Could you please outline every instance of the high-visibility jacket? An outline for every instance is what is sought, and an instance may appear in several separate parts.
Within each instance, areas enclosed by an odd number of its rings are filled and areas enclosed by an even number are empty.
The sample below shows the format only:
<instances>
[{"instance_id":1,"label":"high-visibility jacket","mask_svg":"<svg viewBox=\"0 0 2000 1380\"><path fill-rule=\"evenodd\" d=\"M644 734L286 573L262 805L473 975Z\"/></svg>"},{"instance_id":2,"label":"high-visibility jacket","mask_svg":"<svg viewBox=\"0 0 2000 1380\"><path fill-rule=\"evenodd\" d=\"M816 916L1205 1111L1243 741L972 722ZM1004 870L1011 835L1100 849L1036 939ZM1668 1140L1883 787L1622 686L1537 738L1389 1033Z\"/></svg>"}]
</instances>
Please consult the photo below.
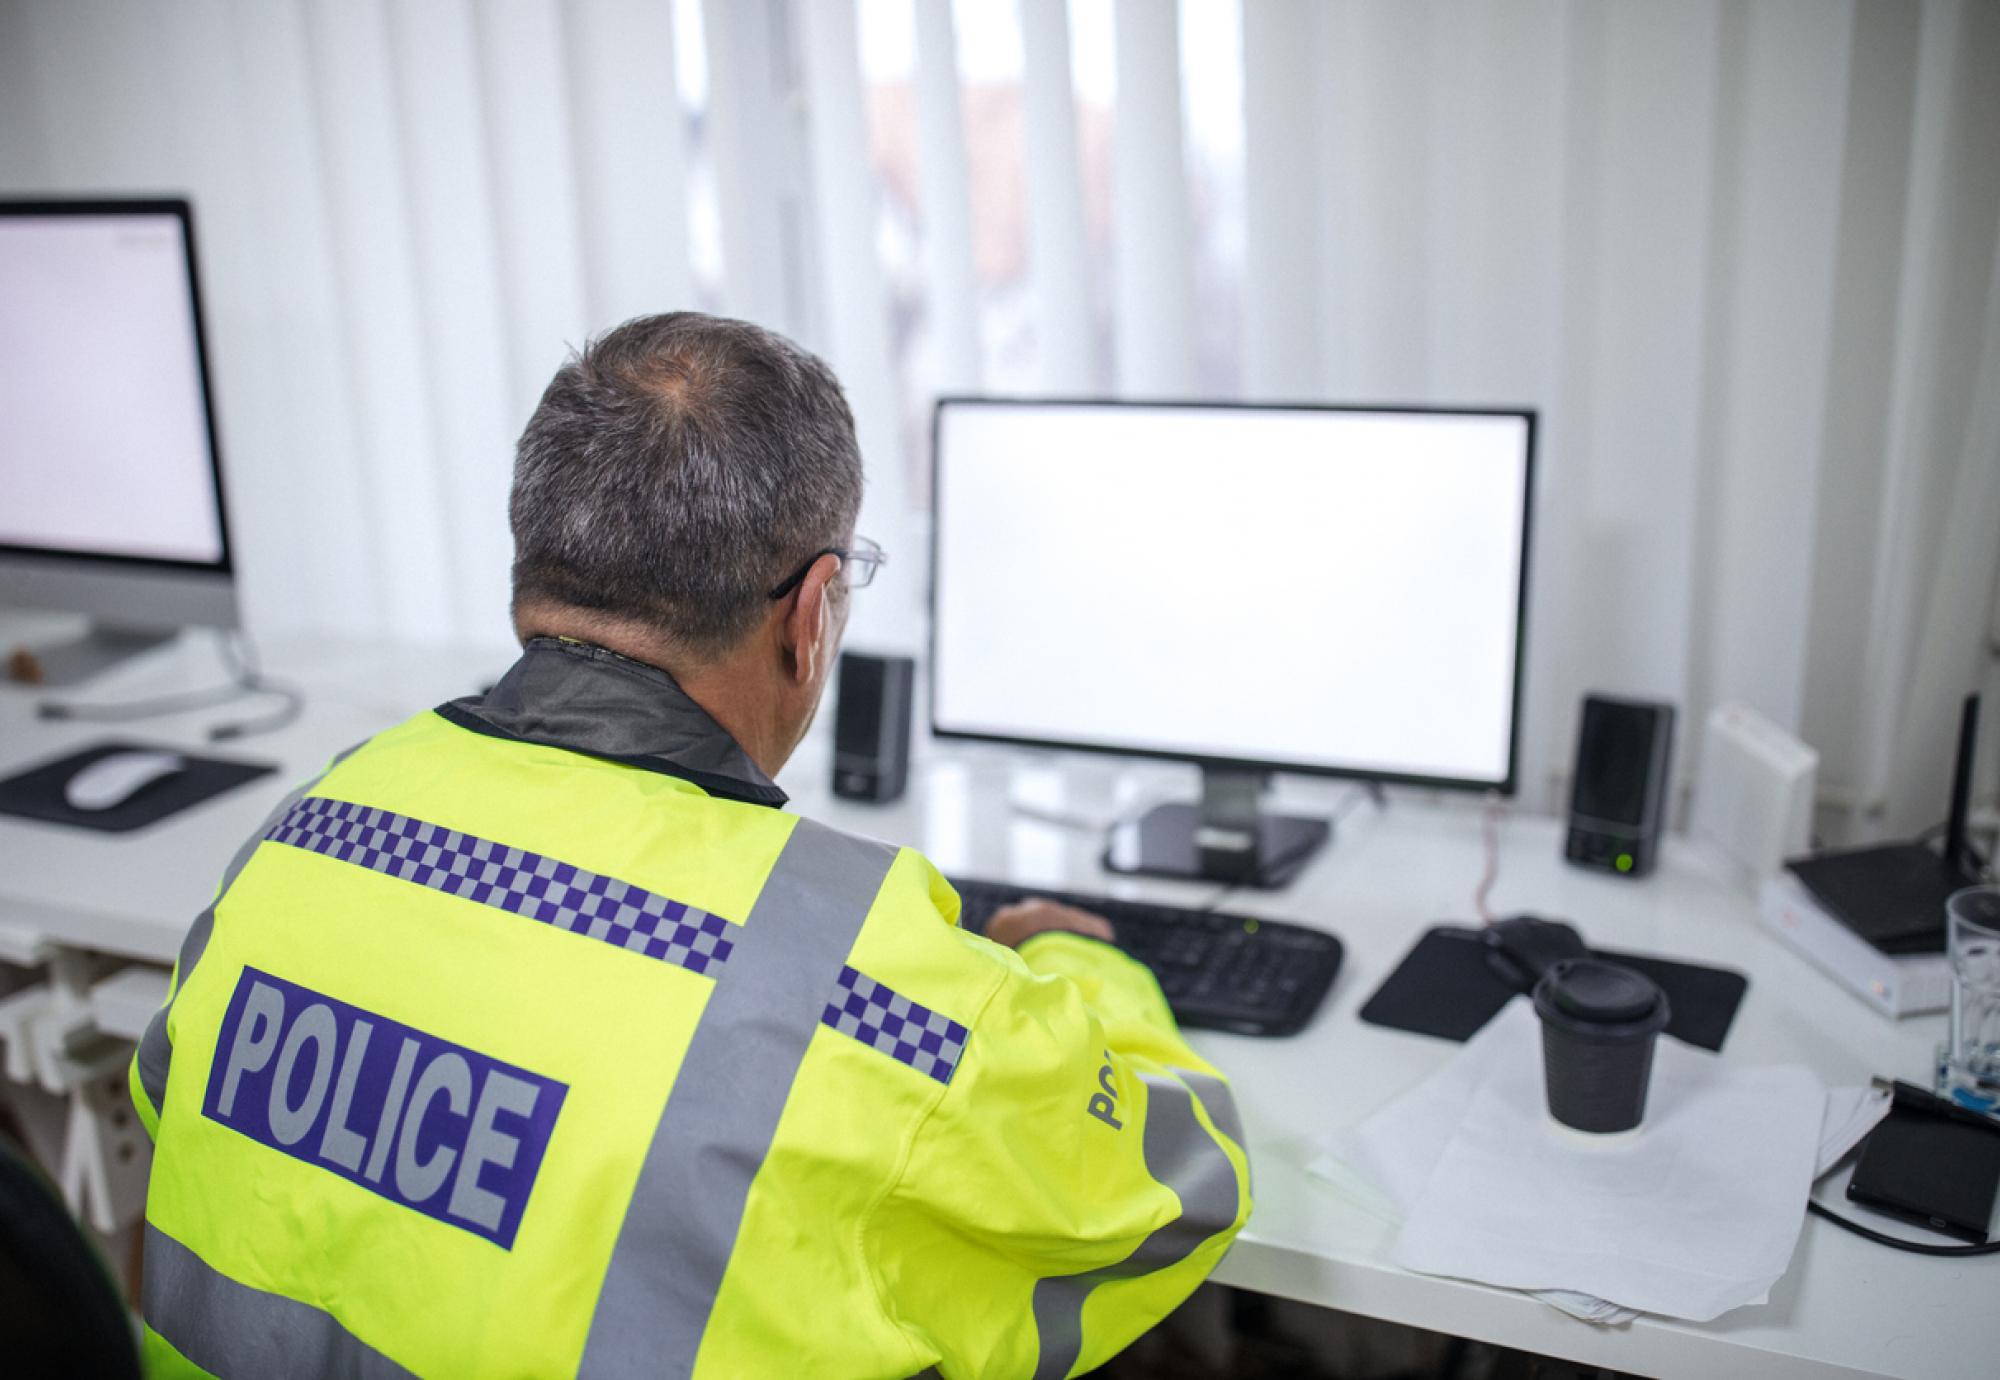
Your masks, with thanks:
<instances>
[{"instance_id":1,"label":"high-visibility jacket","mask_svg":"<svg viewBox=\"0 0 2000 1380\"><path fill-rule=\"evenodd\" d=\"M1225 1081L1183 1042L1148 971L1109 946L1069 934L1041 935L1014 952L960 930L953 890L920 854L839 833L776 809L785 797L666 674L582 644L537 639L493 692L421 714L367 742L290 798L236 858L181 952L172 993L134 1058L132 1092L157 1146L146 1213L143 1316L154 1374L323 1375L1067 1376L1098 1365L1174 1308L1215 1265L1250 1211L1247 1163Z\"/></svg>"}]
</instances>

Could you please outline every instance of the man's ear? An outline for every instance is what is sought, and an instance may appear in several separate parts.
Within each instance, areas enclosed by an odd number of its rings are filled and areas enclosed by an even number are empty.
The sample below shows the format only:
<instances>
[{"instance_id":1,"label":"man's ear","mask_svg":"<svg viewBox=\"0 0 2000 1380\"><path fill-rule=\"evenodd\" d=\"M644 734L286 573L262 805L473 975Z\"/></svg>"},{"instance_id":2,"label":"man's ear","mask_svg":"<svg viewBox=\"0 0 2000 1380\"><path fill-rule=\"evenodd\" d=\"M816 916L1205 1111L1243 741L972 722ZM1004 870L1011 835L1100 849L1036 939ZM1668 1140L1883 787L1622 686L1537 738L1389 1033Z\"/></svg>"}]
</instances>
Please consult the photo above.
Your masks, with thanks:
<instances>
[{"instance_id":1,"label":"man's ear","mask_svg":"<svg viewBox=\"0 0 2000 1380\"><path fill-rule=\"evenodd\" d=\"M841 559L829 553L816 560L791 598L791 606L783 621L782 638L787 674L799 685L811 684L820 672L820 659L831 652L825 645L827 627L835 614L831 605Z\"/></svg>"}]
</instances>

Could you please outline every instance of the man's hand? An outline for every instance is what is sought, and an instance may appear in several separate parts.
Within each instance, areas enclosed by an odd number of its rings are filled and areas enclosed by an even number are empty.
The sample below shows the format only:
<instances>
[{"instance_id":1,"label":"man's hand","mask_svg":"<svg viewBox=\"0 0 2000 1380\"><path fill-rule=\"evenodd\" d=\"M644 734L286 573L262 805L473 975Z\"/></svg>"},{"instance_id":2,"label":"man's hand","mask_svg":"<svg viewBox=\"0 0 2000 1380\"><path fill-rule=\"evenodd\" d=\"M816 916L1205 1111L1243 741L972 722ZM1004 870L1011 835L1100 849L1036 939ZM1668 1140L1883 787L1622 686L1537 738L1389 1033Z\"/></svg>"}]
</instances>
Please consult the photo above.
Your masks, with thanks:
<instances>
[{"instance_id":1,"label":"man's hand","mask_svg":"<svg viewBox=\"0 0 2000 1380\"><path fill-rule=\"evenodd\" d=\"M1031 898L997 910L984 928L985 937L1011 948L1016 947L1028 937L1049 930L1062 930L1109 942L1115 937L1112 927L1105 918L1088 911L1038 898Z\"/></svg>"}]
</instances>

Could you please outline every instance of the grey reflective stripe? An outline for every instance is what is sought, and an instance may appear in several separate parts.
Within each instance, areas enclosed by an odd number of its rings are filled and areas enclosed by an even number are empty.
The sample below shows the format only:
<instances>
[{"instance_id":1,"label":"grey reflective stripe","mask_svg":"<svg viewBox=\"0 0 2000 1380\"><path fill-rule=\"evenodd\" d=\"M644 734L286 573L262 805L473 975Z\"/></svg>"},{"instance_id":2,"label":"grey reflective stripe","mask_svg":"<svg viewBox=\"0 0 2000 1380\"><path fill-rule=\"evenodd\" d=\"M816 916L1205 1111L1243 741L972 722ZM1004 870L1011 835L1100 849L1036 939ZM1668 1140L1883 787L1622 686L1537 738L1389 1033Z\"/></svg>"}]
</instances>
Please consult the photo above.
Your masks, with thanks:
<instances>
[{"instance_id":1,"label":"grey reflective stripe","mask_svg":"<svg viewBox=\"0 0 2000 1380\"><path fill-rule=\"evenodd\" d=\"M212 931L215 910L268 833L335 768L363 745L359 743L338 754L321 774L291 792L240 848L226 869L213 899L192 923L180 949L173 995L151 1019L138 1046L137 1061L141 1084L156 1113L162 1113L172 1052L167 1026L168 1013L203 956Z\"/></svg>"},{"instance_id":2,"label":"grey reflective stripe","mask_svg":"<svg viewBox=\"0 0 2000 1380\"><path fill-rule=\"evenodd\" d=\"M1062 1380L1076 1363L1081 1350L1081 1314L1088 1295L1099 1283L1147 1275L1183 1262L1203 1243L1233 1223L1241 1202L1234 1167L1221 1146L1196 1118L1191 1091L1179 1081L1141 1074L1149 1090L1143 1146L1148 1174L1174 1191L1182 1204L1180 1216L1156 1229L1122 1261L1076 1275L1045 1278L1037 1282L1031 1301L1040 1349L1034 1380ZM1235 1117L1225 1086L1209 1078L1221 1091L1229 1121ZM1211 1107L1211 1119L1222 1124Z\"/></svg>"},{"instance_id":3,"label":"grey reflective stripe","mask_svg":"<svg viewBox=\"0 0 2000 1380\"><path fill-rule=\"evenodd\" d=\"M407 1377L413 1374L358 1338L331 1315L306 1303L244 1285L212 1268L194 1252L150 1223L145 1226L143 1312L146 1323L190 1362L218 1378L306 1375L343 1380L375 1380L379 1377Z\"/></svg>"},{"instance_id":4,"label":"grey reflective stripe","mask_svg":"<svg viewBox=\"0 0 2000 1380\"><path fill-rule=\"evenodd\" d=\"M671 1089L627 1207L586 1340L579 1376L689 1375L738 1235L746 1201L831 991L896 854L886 845L850 838L800 819L738 934L735 954L715 983Z\"/></svg>"},{"instance_id":5,"label":"grey reflective stripe","mask_svg":"<svg viewBox=\"0 0 2000 1380\"><path fill-rule=\"evenodd\" d=\"M1212 1124L1247 1154L1247 1146L1236 1106L1228 1085L1222 1080L1211 1075L1175 1067L1171 1071L1193 1091L1207 1113Z\"/></svg>"}]
</instances>

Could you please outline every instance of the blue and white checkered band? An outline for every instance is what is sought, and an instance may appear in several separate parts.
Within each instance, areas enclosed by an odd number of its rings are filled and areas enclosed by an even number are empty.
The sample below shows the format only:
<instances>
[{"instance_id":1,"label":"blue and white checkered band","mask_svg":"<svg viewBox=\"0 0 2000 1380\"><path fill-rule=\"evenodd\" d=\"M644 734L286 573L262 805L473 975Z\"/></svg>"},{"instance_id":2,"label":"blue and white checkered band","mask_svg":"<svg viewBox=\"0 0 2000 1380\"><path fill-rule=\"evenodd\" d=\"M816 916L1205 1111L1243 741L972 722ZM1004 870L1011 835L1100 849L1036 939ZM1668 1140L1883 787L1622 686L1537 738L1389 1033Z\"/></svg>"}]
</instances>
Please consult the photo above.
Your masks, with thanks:
<instances>
[{"instance_id":1,"label":"blue and white checkered band","mask_svg":"<svg viewBox=\"0 0 2000 1380\"><path fill-rule=\"evenodd\" d=\"M913 1001L844 965L821 1019L822 1023L897 1059L940 1082L949 1084L968 1038L967 1027Z\"/></svg>"},{"instance_id":2,"label":"blue and white checkered band","mask_svg":"<svg viewBox=\"0 0 2000 1380\"><path fill-rule=\"evenodd\" d=\"M530 852L387 811L322 797L306 797L264 836L271 841L301 848L521 916L702 975L720 967L730 957L732 925L720 917L623 882Z\"/></svg>"}]
</instances>

